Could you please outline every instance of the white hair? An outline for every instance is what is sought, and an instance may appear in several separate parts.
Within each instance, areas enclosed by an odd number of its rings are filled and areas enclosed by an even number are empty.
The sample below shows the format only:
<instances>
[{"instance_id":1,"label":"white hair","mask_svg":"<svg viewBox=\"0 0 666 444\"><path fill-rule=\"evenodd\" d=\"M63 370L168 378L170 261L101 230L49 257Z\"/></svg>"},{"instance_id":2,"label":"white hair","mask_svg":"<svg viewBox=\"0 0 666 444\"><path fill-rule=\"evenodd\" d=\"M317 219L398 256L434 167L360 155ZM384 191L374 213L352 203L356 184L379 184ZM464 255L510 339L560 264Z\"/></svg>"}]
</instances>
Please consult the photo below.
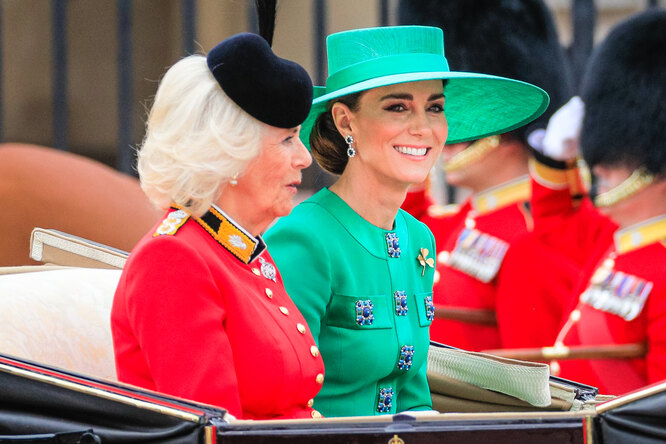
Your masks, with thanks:
<instances>
[{"instance_id":1,"label":"white hair","mask_svg":"<svg viewBox=\"0 0 666 444\"><path fill-rule=\"evenodd\" d=\"M206 58L201 55L192 55L180 60L167 71L160 83L148 119L144 141L138 155L138 171L142 188L150 200L159 208L166 209L172 202L187 208L195 217L202 215L217 198L222 185L228 182L235 175L241 175L252 159L258 155L261 149L265 126L240 108L224 93L207 66Z\"/></svg>"}]
</instances>

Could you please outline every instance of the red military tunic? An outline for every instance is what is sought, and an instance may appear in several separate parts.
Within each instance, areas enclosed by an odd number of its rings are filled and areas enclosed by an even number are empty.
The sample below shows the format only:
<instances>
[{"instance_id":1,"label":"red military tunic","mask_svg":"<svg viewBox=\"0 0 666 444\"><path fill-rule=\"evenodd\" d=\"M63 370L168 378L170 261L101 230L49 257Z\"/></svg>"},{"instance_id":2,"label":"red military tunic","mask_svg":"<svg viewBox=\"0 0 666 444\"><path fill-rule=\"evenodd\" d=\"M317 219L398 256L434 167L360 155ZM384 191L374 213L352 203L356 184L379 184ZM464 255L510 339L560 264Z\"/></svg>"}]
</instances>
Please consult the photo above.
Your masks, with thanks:
<instances>
[{"instance_id":1,"label":"red military tunic","mask_svg":"<svg viewBox=\"0 0 666 444\"><path fill-rule=\"evenodd\" d=\"M477 194L460 206L437 207L429 204L424 191L409 193L403 208L428 225L435 237L437 250L437 262L433 297L436 308L436 316L430 331L432 340L472 351L500 348L501 344L497 326L484 321L478 322L475 318L495 319L496 294L498 289L498 275L503 267L503 259L510 245L528 232L533 223L526 202L529 198L529 182L526 176ZM462 316L469 316L469 320L441 319L443 312L459 311Z\"/></svg>"},{"instance_id":2,"label":"red military tunic","mask_svg":"<svg viewBox=\"0 0 666 444\"><path fill-rule=\"evenodd\" d=\"M323 363L306 322L287 294L262 240L251 236L215 206L201 218L192 218L183 210L171 209L153 232L146 235L132 251L124 268L115 296L111 317L117 372L121 381L176 396L223 407L238 418L253 419L316 417L318 413L311 408L312 400L321 387L324 377Z\"/></svg>"},{"instance_id":3,"label":"red military tunic","mask_svg":"<svg viewBox=\"0 0 666 444\"><path fill-rule=\"evenodd\" d=\"M642 357L613 359L564 360L551 362L551 373L570 379L598 387L602 393L619 395L666 378L666 228L666 214L613 233L616 225L592 207L586 198L579 206L574 198L578 181L572 179L572 170L559 172L538 162L532 162L532 172L534 177L533 210L535 217L535 233L541 233L539 241L551 251L560 255L578 277L570 292L560 298L563 325L552 345L556 347L586 347L640 344L647 345L647 354ZM551 287L551 268L544 266L539 273L536 266L530 283L523 282L523 289L530 294L544 294L544 290ZM544 264L540 257L533 262ZM532 251L537 251L541 247L537 244Z\"/></svg>"},{"instance_id":4,"label":"red military tunic","mask_svg":"<svg viewBox=\"0 0 666 444\"><path fill-rule=\"evenodd\" d=\"M532 180L531 207L534 224L532 231L513 243L505 258L501 273L498 278L498 288L496 304L500 335L503 348L543 347L552 345L575 302L574 287L578 281L580 272L591 255L591 240L608 245L617 226L599 213L588 199L582 199L585 192L578 168L556 169L531 160L530 167L532 175L539 180Z\"/></svg>"}]
</instances>

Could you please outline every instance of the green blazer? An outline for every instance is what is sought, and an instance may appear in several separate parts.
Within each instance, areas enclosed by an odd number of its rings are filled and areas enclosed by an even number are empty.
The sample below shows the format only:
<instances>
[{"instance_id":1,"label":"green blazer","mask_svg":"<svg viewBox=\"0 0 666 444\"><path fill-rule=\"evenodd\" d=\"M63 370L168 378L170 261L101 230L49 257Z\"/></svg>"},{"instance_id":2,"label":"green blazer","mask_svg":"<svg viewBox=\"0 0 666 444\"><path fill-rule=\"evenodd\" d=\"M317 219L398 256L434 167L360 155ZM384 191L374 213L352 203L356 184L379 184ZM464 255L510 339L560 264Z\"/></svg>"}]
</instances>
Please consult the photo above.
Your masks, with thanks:
<instances>
[{"instance_id":1,"label":"green blazer","mask_svg":"<svg viewBox=\"0 0 666 444\"><path fill-rule=\"evenodd\" d=\"M267 246L283 278L287 291L307 321L324 360L325 376L322 388L314 402L314 407L325 416L344 416L390 414L408 410L431 410L431 400L426 375L429 329L434 313L432 294L434 269L428 265L422 266L418 258L422 248L429 250L428 260L435 254L434 237L426 226L402 210L396 216L394 230L388 231L372 225L356 213L339 197L327 189L322 190L296 207L289 216L280 219L264 236Z\"/></svg>"}]
</instances>

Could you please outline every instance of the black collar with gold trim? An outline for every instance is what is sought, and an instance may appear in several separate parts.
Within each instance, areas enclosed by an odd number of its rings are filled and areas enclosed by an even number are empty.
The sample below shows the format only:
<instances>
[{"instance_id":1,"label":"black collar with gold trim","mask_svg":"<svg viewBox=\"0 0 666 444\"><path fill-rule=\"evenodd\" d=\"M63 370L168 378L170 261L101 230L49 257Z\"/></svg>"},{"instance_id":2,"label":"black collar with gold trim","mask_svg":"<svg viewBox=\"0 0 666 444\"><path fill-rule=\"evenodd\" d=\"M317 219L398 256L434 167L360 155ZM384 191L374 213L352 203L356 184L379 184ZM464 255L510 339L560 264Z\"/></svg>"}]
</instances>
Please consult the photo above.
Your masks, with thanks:
<instances>
[{"instance_id":1,"label":"black collar with gold trim","mask_svg":"<svg viewBox=\"0 0 666 444\"><path fill-rule=\"evenodd\" d=\"M220 208L213 204L209 210L199 218L194 218L216 241L237 258L246 264L250 263L260 256L266 248L265 244L261 238L253 236L238 224L225 213Z\"/></svg>"}]
</instances>

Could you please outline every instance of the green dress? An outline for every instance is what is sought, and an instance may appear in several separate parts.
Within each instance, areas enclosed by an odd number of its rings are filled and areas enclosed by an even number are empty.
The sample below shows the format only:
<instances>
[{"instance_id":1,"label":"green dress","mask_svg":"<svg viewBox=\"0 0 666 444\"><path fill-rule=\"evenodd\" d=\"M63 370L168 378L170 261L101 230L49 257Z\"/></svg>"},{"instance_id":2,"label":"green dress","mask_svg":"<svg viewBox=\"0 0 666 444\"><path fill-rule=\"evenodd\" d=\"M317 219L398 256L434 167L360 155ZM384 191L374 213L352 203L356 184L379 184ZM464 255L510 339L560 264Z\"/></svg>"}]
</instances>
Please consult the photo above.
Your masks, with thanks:
<instances>
[{"instance_id":1,"label":"green dress","mask_svg":"<svg viewBox=\"0 0 666 444\"><path fill-rule=\"evenodd\" d=\"M296 207L289 216L280 219L264 236L267 246L283 278L287 291L306 319L319 348L325 364L325 380L313 406L327 417L391 414L407 410L431 410L431 400L426 374L429 328L434 315L432 292L434 270L426 261L422 266L419 256L431 263L435 251L434 237L426 226L401 210L397 213L393 230L389 231L370 224L353 210L338 196L327 189L322 190Z\"/></svg>"}]
</instances>

